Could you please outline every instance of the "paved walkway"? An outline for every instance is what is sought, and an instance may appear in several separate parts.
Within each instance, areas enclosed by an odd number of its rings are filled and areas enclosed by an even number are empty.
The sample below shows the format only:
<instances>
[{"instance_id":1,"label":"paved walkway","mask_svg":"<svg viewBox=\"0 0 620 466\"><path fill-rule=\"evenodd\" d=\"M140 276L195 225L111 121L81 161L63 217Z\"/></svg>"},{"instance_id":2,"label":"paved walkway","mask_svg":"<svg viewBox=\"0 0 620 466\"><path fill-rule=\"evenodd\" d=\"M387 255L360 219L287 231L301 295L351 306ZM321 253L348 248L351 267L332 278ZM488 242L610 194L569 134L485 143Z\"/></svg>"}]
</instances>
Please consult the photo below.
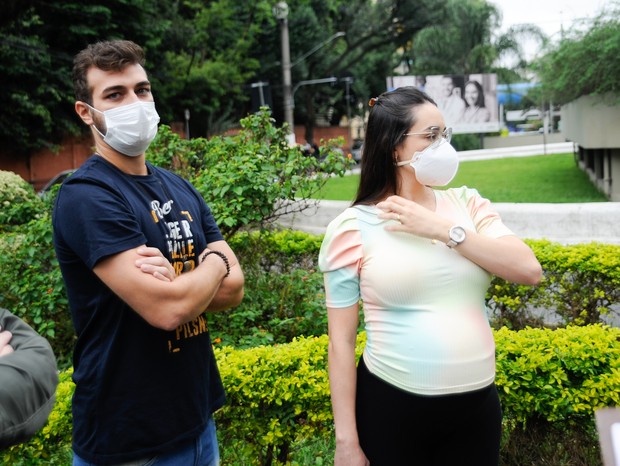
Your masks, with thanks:
<instances>
[{"instance_id":1,"label":"paved walkway","mask_svg":"<svg viewBox=\"0 0 620 466\"><path fill-rule=\"evenodd\" d=\"M493 203L495 209L501 216L505 224L521 238L538 239L546 239L564 244L586 243L594 241L612 244L620 244L620 202L600 203L540 204ZM319 201L317 205L311 207L300 213L287 215L281 218L279 223L284 227L321 235L329 222L351 204L341 201Z\"/></svg>"},{"instance_id":2,"label":"paved walkway","mask_svg":"<svg viewBox=\"0 0 620 466\"><path fill-rule=\"evenodd\" d=\"M601 202L597 203L577 203L559 204L493 203L495 208L501 216L506 225L522 238L537 239L547 239L564 244L586 243L594 241L612 244L620 244L620 202ZM302 212L285 216L279 221L282 226L321 235L329 222L351 203L342 201L319 201L317 205ZM458 153L462 160L477 160L493 158L539 155L543 152L543 145L476 151L466 151ZM544 149L548 154L570 152L574 149L572 143L545 144Z\"/></svg>"}]
</instances>

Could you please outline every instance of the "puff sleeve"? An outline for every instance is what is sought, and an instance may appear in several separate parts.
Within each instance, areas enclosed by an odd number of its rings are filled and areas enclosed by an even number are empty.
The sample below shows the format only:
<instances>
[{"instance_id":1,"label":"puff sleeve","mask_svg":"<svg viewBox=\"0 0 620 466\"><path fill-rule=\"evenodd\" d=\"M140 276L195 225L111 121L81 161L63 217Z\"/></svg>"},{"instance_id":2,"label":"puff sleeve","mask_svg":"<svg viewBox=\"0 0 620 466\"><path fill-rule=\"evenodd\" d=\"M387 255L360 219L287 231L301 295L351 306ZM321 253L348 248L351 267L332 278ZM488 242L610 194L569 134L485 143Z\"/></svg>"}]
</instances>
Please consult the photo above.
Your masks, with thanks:
<instances>
[{"instance_id":1,"label":"puff sleeve","mask_svg":"<svg viewBox=\"0 0 620 466\"><path fill-rule=\"evenodd\" d=\"M337 308L347 307L356 303L360 298L360 281L359 276L363 255L361 234L354 209L347 209L329 224L319 253L319 268L324 275L327 306Z\"/></svg>"}]
</instances>

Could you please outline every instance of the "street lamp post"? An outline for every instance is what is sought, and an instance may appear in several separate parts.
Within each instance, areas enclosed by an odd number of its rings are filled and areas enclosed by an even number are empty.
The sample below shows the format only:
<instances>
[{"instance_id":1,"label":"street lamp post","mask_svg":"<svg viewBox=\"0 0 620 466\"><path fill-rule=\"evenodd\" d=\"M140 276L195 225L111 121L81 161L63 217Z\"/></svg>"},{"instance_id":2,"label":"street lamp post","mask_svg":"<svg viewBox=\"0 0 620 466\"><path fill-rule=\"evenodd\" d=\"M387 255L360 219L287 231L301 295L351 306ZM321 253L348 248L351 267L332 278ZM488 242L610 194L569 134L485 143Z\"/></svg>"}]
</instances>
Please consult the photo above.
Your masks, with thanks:
<instances>
[{"instance_id":1,"label":"street lamp post","mask_svg":"<svg viewBox=\"0 0 620 466\"><path fill-rule=\"evenodd\" d=\"M289 131L288 140L291 145L295 145L294 120L293 112L294 108L294 93L300 85L314 83L318 81L323 82L333 82L333 78L328 78L324 81L320 80L305 81L295 86L294 90L292 86L291 69L292 68L302 62L309 56L313 54L332 41L346 34L343 32L338 32L300 57L292 64L290 60L289 30L288 27L288 15L289 11L288 4L284 1L279 1L273 8L273 14L280 24L281 30L281 44L282 64L283 86L284 118L289 127Z\"/></svg>"},{"instance_id":2,"label":"street lamp post","mask_svg":"<svg viewBox=\"0 0 620 466\"><path fill-rule=\"evenodd\" d=\"M281 27L281 42L282 64L283 88L284 114L284 118L289 127L289 143L294 144L295 140L293 113L292 88L290 54L288 23L288 6L286 2L280 0L273 8L273 12Z\"/></svg>"},{"instance_id":3,"label":"street lamp post","mask_svg":"<svg viewBox=\"0 0 620 466\"><path fill-rule=\"evenodd\" d=\"M186 108L184 111L185 125L186 139L190 139L189 125L190 115L190 110Z\"/></svg>"},{"instance_id":4,"label":"street lamp post","mask_svg":"<svg viewBox=\"0 0 620 466\"><path fill-rule=\"evenodd\" d=\"M351 127L352 129L351 120L350 97L350 88L353 82L353 78L349 76L346 77L342 78L341 77L341 81L345 82L346 88L345 96L346 100L347 115L348 129L348 139L349 147L352 148L352 134Z\"/></svg>"}]
</instances>

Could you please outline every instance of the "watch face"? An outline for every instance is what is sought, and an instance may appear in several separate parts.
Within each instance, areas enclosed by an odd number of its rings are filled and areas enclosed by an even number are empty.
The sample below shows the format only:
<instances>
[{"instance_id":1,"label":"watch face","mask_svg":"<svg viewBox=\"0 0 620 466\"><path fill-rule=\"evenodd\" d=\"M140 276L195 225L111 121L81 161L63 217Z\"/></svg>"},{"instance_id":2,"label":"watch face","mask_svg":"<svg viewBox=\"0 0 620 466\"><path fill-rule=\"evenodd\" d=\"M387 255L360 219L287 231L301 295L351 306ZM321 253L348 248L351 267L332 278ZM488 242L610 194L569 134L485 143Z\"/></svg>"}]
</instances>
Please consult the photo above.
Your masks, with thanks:
<instances>
[{"instance_id":1,"label":"watch face","mask_svg":"<svg viewBox=\"0 0 620 466\"><path fill-rule=\"evenodd\" d=\"M455 227L450 230L450 237L454 242L458 243L462 242L465 238L465 230L461 227Z\"/></svg>"}]
</instances>

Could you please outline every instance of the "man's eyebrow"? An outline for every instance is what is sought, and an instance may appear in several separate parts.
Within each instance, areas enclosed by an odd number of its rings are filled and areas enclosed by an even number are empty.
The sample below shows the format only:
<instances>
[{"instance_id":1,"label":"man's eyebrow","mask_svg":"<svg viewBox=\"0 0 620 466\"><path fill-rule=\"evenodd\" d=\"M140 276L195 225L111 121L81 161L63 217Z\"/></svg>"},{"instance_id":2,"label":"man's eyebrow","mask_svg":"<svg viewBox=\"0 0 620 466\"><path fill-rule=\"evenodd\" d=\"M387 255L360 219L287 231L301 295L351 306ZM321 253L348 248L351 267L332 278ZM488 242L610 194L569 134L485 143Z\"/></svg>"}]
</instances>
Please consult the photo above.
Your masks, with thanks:
<instances>
[{"instance_id":1,"label":"man's eyebrow","mask_svg":"<svg viewBox=\"0 0 620 466\"><path fill-rule=\"evenodd\" d=\"M104 89L103 88L102 94L104 93L117 92L122 91L126 89L126 86L120 85L114 85L116 86L111 86ZM146 80L135 84L135 88L147 86L149 86L152 84L147 80Z\"/></svg>"},{"instance_id":2,"label":"man's eyebrow","mask_svg":"<svg viewBox=\"0 0 620 466\"><path fill-rule=\"evenodd\" d=\"M126 87L121 85L117 85L115 86L111 86L106 88L102 90L102 94L113 92L117 92L122 91L127 88Z\"/></svg>"}]
</instances>

